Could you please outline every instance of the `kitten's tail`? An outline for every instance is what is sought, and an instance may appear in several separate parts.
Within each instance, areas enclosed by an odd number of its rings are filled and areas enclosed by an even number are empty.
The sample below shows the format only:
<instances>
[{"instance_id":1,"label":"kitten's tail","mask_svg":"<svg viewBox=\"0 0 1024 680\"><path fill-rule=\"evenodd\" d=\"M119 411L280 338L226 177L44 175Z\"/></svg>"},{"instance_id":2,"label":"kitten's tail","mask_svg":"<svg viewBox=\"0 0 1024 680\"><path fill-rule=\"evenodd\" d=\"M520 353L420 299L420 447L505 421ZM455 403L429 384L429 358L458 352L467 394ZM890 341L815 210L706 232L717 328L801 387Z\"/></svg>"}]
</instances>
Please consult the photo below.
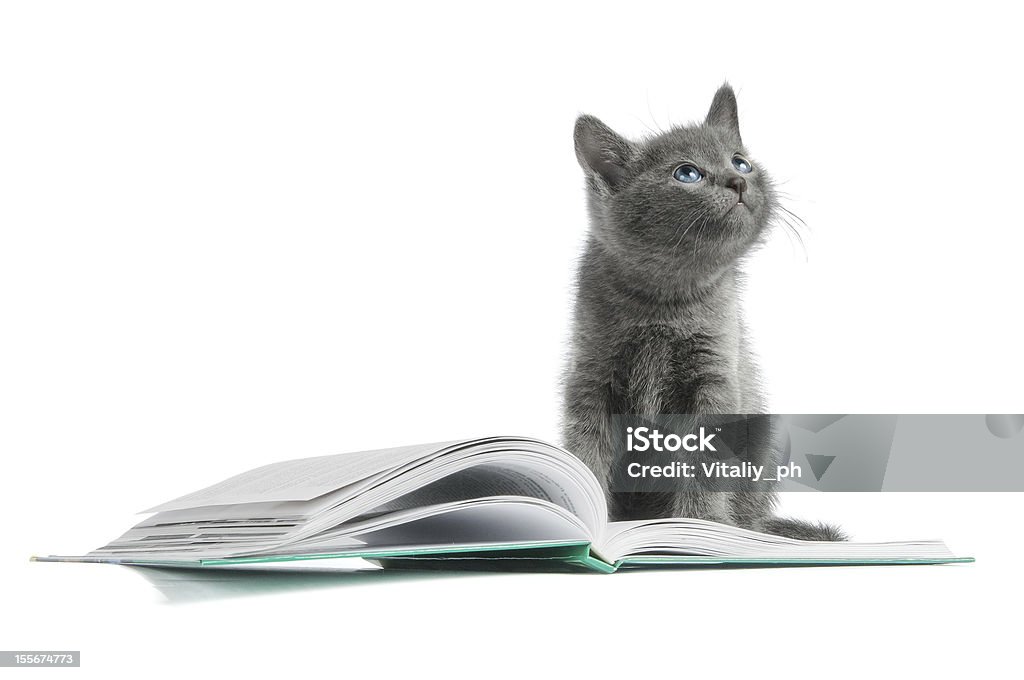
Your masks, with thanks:
<instances>
[{"instance_id":1,"label":"kitten's tail","mask_svg":"<svg viewBox=\"0 0 1024 680\"><path fill-rule=\"evenodd\" d=\"M764 521L763 528L764 532L771 534L804 541L845 541L849 538L842 530L835 526L820 522L809 522L790 518L772 517Z\"/></svg>"}]
</instances>

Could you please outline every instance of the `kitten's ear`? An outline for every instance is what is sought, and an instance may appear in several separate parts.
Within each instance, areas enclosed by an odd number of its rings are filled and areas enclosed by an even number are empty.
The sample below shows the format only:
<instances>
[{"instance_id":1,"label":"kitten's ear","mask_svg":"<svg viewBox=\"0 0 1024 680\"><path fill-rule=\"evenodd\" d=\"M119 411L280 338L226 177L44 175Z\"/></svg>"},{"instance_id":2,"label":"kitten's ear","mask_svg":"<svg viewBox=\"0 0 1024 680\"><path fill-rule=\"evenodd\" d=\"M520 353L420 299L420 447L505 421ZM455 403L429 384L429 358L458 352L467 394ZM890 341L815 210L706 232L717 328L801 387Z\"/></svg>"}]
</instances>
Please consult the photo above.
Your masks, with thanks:
<instances>
[{"instance_id":1,"label":"kitten's ear","mask_svg":"<svg viewBox=\"0 0 1024 680\"><path fill-rule=\"evenodd\" d=\"M612 190L625 180L627 163L634 153L633 145L594 116L580 115L575 123L574 139L577 158L584 171L600 179Z\"/></svg>"},{"instance_id":2,"label":"kitten's ear","mask_svg":"<svg viewBox=\"0 0 1024 680\"><path fill-rule=\"evenodd\" d=\"M704 124L728 129L740 139L737 104L734 91L729 84L725 83L717 90Z\"/></svg>"}]
</instances>

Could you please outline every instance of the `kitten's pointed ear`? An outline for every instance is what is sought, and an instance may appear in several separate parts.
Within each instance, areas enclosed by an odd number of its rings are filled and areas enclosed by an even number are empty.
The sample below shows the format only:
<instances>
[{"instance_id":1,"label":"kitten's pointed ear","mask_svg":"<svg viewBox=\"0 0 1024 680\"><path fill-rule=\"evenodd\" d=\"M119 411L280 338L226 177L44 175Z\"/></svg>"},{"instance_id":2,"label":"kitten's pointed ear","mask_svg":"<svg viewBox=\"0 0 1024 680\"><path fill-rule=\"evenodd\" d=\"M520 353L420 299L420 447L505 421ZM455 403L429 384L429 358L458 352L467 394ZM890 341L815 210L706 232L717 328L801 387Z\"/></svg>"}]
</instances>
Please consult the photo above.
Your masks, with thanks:
<instances>
[{"instance_id":1,"label":"kitten's pointed ear","mask_svg":"<svg viewBox=\"0 0 1024 680\"><path fill-rule=\"evenodd\" d=\"M740 138L737 103L734 91L729 84L725 83L716 92L704 124L728 129Z\"/></svg>"},{"instance_id":2,"label":"kitten's pointed ear","mask_svg":"<svg viewBox=\"0 0 1024 680\"><path fill-rule=\"evenodd\" d=\"M574 135L575 148L578 161L585 172L601 180L612 190L620 185L626 176L626 165L634 153L633 145L594 116L580 115L576 121Z\"/></svg>"}]
</instances>

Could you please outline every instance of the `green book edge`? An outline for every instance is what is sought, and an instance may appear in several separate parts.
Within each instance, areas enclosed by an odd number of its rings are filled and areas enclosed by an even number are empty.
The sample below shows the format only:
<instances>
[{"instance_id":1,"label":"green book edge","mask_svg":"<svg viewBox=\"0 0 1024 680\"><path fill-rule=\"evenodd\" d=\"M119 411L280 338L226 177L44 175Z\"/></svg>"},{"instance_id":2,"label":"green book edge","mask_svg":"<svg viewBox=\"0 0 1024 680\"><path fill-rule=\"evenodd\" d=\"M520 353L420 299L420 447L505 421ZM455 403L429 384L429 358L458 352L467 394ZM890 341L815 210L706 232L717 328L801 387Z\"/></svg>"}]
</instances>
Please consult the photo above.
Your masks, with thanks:
<instances>
[{"instance_id":1,"label":"green book edge","mask_svg":"<svg viewBox=\"0 0 1024 680\"><path fill-rule=\"evenodd\" d=\"M142 560L99 557L31 557L35 561L62 561L111 563L132 566L179 567L256 566L275 563L347 558L359 558L384 562L385 566L441 569L454 566L454 562L463 560L465 564L496 563L511 566L521 566L533 571L544 571L546 566L557 564L604 573L613 573L621 567L715 566L720 565L776 567L795 566L850 566L973 563L974 557L928 558L763 558L684 556L639 556L608 563L592 553L590 542L529 542L525 543L359 551L353 552L187 560Z\"/></svg>"}]
</instances>

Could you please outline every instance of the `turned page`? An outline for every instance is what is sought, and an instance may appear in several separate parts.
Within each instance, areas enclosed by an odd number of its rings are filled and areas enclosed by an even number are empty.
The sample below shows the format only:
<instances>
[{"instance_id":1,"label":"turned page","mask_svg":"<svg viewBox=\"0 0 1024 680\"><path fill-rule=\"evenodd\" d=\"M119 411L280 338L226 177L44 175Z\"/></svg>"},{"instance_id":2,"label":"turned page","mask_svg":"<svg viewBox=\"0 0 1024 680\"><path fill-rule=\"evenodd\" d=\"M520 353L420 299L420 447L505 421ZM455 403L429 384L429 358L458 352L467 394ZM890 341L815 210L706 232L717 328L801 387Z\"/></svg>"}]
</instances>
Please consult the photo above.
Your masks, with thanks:
<instances>
[{"instance_id":1,"label":"turned page","mask_svg":"<svg viewBox=\"0 0 1024 680\"><path fill-rule=\"evenodd\" d=\"M447 448L458 442L446 442L298 459L270 464L237 475L213 485L149 509L144 512L160 512L216 505L262 502L306 501L353 484L370 476L408 464Z\"/></svg>"}]
</instances>

